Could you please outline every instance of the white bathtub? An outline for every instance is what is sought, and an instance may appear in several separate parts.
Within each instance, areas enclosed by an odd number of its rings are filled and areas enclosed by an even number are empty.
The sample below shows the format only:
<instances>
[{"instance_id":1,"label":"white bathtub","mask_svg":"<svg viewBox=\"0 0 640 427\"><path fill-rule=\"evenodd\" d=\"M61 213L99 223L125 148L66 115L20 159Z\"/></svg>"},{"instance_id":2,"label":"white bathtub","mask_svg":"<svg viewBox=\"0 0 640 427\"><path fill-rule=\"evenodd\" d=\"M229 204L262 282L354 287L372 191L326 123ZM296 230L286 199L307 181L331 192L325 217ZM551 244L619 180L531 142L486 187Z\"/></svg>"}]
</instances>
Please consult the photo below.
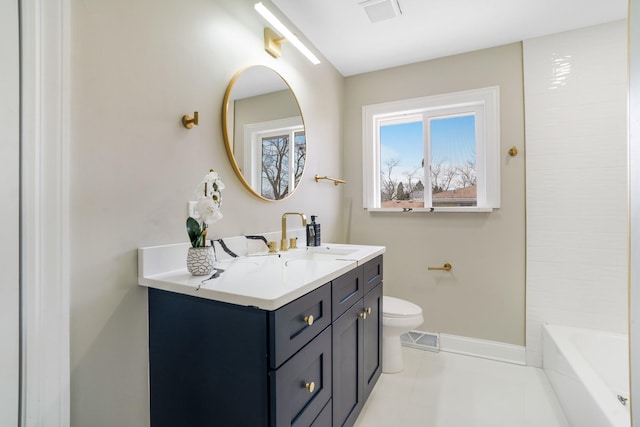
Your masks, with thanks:
<instances>
[{"instance_id":1,"label":"white bathtub","mask_svg":"<svg viewBox=\"0 0 640 427\"><path fill-rule=\"evenodd\" d=\"M629 398L629 382L628 337L625 335L593 330L553 325L543 325L543 368L552 386L570 424L574 427L630 427L629 401L623 406L618 397Z\"/></svg>"}]
</instances>

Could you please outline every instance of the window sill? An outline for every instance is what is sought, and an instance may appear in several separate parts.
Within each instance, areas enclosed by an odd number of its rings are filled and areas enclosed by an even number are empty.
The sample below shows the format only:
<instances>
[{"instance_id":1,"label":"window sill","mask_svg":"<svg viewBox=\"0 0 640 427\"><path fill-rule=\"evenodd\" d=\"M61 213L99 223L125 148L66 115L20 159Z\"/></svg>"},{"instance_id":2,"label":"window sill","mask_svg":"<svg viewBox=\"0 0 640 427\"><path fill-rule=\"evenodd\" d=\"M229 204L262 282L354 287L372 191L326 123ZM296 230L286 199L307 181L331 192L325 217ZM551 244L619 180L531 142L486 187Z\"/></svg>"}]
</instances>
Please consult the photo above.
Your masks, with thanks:
<instances>
[{"instance_id":1,"label":"window sill","mask_svg":"<svg viewBox=\"0 0 640 427\"><path fill-rule=\"evenodd\" d=\"M485 207L435 207L433 208L364 208L370 212L388 212L411 213L481 213L492 212L497 208Z\"/></svg>"}]
</instances>

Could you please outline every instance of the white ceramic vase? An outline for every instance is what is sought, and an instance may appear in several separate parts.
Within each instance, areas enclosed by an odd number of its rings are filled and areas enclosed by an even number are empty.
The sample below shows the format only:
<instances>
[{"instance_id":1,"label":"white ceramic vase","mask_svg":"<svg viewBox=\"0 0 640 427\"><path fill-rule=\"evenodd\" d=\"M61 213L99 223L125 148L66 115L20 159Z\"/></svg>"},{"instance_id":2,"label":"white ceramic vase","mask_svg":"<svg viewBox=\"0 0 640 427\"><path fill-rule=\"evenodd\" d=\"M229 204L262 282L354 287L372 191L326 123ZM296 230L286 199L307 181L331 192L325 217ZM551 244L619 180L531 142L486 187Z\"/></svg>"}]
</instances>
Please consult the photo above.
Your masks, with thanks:
<instances>
[{"instance_id":1,"label":"white ceramic vase","mask_svg":"<svg viewBox=\"0 0 640 427\"><path fill-rule=\"evenodd\" d=\"M210 274L214 269L214 254L212 246L206 246L202 247L189 247L187 257L187 269L192 275L199 276Z\"/></svg>"}]
</instances>

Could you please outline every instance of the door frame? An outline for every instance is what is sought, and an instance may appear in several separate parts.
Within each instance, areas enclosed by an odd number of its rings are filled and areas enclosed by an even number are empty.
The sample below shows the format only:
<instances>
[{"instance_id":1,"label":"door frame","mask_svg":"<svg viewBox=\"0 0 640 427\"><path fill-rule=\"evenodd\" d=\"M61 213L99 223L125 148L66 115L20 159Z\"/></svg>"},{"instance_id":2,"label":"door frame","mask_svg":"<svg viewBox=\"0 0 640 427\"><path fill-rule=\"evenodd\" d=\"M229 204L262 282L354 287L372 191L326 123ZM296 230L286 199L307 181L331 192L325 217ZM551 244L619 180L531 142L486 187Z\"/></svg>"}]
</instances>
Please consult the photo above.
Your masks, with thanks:
<instances>
[{"instance_id":1,"label":"door frame","mask_svg":"<svg viewBox=\"0 0 640 427\"><path fill-rule=\"evenodd\" d=\"M70 160L69 151L70 15L70 0L20 0L21 78L21 333L21 427L41 426L66 427L70 425L70 372L69 321L70 309L69 250L69 182Z\"/></svg>"}]
</instances>

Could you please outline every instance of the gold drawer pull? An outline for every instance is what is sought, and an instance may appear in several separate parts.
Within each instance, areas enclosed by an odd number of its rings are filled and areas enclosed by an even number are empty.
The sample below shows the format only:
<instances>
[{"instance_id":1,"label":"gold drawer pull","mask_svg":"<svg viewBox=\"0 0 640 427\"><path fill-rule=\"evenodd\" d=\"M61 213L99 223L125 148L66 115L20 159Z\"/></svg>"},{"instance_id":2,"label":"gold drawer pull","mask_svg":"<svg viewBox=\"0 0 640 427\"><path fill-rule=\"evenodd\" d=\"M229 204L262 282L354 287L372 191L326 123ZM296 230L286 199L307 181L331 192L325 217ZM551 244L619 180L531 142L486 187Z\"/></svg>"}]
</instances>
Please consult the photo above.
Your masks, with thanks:
<instances>
[{"instance_id":1,"label":"gold drawer pull","mask_svg":"<svg viewBox=\"0 0 640 427\"><path fill-rule=\"evenodd\" d=\"M367 307L365 310L365 312L368 316L369 315L372 313L372 309L371 307Z\"/></svg>"},{"instance_id":2,"label":"gold drawer pull","mask_svg":"<svg viewBox=\"0 0 640 427\"><path fill-rule=\"evenodd\" d=\"M367 317L367 312L365 311L361 313L359 313L359 315L364 321Z\"/></svg>"},{"instance_id":3,"label":"gold drawer pull","mask_svg":"<svg viewBox=\"0 0 640 427\"><path fill-rule=\"evenodd\" d=\"M311 393L313 393L315 389L315 382L305 383L305 388Z\"/></svg>"},{"instance_id":4,"label":"gold drawer pull","mask_svg":"<svg viewBox=\"0 0 640 427\"><path fill-rule=\"evenodd\" d=\"M428 267L428 270L435 270L448 271L452 270L452 265L449 263L445 263L443 267Z\"/></svg>"},{"instance_id":5,"label":"gold drawer pull","mask_svg":"<svg viewBox=\"0 0 640 427\"><path fill-rule=\"evenodd\" d=\"M304 322L308 324L309 326L313 325L314 319L313 315L309 315L304 317Z\"/></svg>"}]
</instances>

